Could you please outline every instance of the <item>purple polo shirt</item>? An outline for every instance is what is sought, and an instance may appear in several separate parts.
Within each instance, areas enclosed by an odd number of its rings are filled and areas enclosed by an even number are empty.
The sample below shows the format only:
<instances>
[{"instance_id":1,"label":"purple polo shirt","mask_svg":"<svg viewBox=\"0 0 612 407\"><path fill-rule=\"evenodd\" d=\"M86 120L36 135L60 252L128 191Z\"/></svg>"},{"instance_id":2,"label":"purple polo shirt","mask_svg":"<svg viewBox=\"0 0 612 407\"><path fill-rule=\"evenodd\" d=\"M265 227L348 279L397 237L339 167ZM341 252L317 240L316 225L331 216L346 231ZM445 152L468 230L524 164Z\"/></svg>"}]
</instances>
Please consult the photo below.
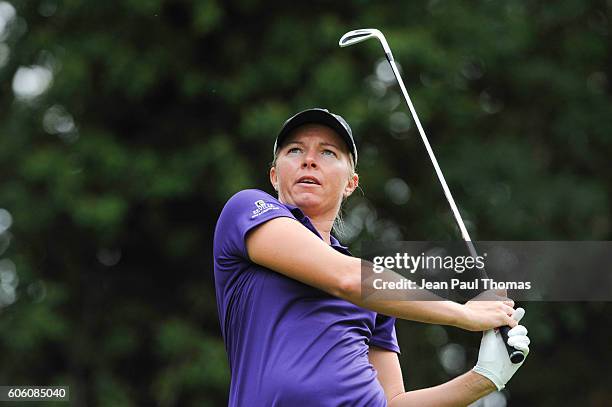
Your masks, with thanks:
<instances>
[{"instance_id":1,"label":"purple polo shirt","mask_svg":"<svg viewBox=\"0 0 612 407\"><path fill-rule=\"evenodd\" d=\"M373 345L399 353L393 318L367 310L254 263L249 259L245 244L245 236L250 230L267 221L279 217L288 217L296 220L321 238L310 221L299 208L284 204L263 191L251 189L238 192L225 204L216 226L214 240L214 273L218 312L231 372L229 406L362 406L375 407L387 405L383 390L376 377L376 372L368 360L368 348ZM331 247L340 252L351 255L333 236Z\"/></svg>"}]
</instances>

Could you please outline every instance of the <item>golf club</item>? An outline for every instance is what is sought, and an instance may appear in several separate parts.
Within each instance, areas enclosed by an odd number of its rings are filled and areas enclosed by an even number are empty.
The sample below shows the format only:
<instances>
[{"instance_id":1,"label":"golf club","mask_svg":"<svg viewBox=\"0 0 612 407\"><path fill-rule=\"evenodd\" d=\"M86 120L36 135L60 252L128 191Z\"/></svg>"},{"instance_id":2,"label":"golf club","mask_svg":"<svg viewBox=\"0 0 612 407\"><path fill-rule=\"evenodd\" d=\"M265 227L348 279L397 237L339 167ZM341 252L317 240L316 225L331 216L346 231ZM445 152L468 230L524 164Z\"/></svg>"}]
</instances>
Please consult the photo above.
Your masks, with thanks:
<instances>
[{"instance_id":1,"label":"golf club","mask_svg":"<svg viewBox=\"0 0 612 407\"><path fill-rule=\"evenodd\" d=\"M377 38L380 42L407 104L418 129L419 133L427 151L445 195L449 203L455 219L470 254L473 258L477 258L477 253L447 184L436 158L410 98L395 62L390 48L383 34L378 29L357 29L344 34L339 41L339 47L345 47L373 38ZM499 328L510 358L513 363L519 363L523 361L525 357L523 352L512 347L507 344L509 327L505 326Z\"/></svg>"}]
</instances>

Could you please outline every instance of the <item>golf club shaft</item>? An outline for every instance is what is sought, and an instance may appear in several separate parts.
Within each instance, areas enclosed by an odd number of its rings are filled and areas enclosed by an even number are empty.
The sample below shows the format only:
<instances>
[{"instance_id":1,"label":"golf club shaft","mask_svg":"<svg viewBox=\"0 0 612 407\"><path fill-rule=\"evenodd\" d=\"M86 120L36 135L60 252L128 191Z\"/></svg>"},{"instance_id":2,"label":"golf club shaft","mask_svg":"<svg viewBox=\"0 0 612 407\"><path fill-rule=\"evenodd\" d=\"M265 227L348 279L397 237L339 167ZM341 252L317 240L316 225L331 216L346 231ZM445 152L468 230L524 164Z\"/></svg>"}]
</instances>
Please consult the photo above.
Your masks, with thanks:
<instances>
[{"instance_id":1,"label":"golf club shaft","mask_svg":"<svg viewBox=\"0 0 612 407\"><path fill-rule=\"evenodd\" d=\"M468 232L462 219L440 167L426 136L423 128L407 91L394 60L391 54L386 55L395 76L418 129L419 133L432 162L436 173L445 195L449 203L457 224L460 230L462 236L465 241L471 256L476 259L477 255Z\"/></svg>"},{"instance_id":2,"label":"golf club shaft","mask_svg":"<svg viewBox=\"0 0 612 407\"><path fill-rule=\"evenodd\" d=\"M402 79L394 60L391 52L386 52L387 59L391 67L415 122L422 140L428 153L446 197L449 203L457 224L471 256L475 259L477 255L476 251L459 211L456 205L446 181L428 140ZM509 326L502 326L499 330L511 361L518 364L524 360L524 353L508 345L508 336Z\"/></svg>"}]
</instances>

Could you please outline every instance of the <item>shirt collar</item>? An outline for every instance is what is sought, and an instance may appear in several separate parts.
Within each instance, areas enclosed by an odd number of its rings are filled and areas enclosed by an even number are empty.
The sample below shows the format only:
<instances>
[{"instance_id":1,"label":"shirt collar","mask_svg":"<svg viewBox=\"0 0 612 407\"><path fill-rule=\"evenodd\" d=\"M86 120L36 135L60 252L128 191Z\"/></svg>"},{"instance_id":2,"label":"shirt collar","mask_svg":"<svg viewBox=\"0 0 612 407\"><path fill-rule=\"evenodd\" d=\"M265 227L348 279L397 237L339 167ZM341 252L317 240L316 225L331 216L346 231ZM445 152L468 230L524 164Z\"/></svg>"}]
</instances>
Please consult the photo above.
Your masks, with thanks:
<instances>
[{"instance_id":1,"label":"shirt collar","mask_svg":"<svg viewBox=\"0 0 612 407\"><path fill-rule=\"evenodd\" d=\"M330 233L330 236L331 246L337 248L341 249L348 252L348 247L346 246L341 245L339 241L332 235Z\"/></svg>"},{"instance_id":2,"label":"shirt collar","mask_svg":"<svg viewBox=\"0 0 612 407\"><path fill-rule=\"evenodd\" d=\"M288 209L289 209L292 214L299 220L301 221L306 217L305 215L299 207L292 205L283 203L279 201L279 203L280 203Z\"/></svg>"}]
</instances>

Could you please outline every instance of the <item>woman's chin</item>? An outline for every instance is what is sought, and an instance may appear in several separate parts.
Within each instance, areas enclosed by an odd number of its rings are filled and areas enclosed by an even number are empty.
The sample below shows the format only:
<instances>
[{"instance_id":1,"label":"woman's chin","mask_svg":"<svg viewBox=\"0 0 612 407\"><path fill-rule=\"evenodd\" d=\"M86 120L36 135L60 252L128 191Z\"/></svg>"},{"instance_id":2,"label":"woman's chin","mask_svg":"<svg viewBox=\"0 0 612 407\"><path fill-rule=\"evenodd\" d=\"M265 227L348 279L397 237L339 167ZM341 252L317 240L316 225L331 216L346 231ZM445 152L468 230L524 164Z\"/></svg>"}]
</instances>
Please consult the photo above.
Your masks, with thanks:
<instances>
[{"instance_id":1,"label":"woman's chin","mask_svg":"<svg viewBox=\"0 0 612 407\"><path fill-rule=\"evenodd\" d=\"M313 193L303 192L294 197L295 205L303 209L308 208L315 208L319 206L323 203L320 197Z\"/></svg>"}]
</instances>

